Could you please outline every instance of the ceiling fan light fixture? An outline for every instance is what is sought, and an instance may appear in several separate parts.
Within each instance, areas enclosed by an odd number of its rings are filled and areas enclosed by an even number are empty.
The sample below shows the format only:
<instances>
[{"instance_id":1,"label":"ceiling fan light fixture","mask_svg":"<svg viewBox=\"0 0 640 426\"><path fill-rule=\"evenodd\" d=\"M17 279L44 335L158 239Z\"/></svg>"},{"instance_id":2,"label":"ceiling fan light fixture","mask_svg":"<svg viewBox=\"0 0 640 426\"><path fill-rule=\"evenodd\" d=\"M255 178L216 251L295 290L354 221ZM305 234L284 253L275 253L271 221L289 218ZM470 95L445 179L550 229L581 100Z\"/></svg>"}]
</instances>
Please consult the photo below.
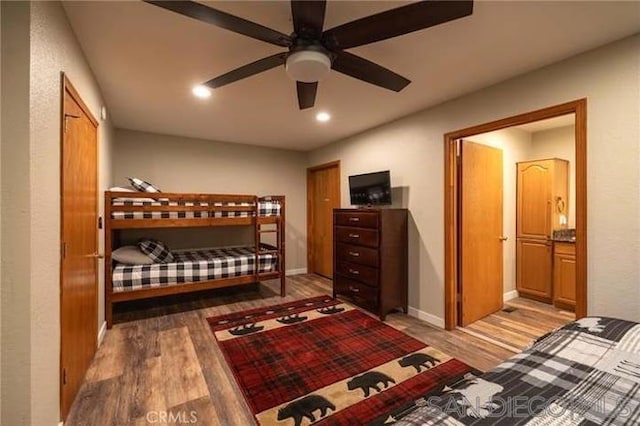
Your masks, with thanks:
<instances>
[{"instance_id":1,"label":"ceiling fan light fixture","mask_svg":"<svg viewBox=\"0 0 640 426\"><path fill-rule=\"evenodd\" d=\"M311 50L302 50L290 54L287 58L285 66L287 74L295 81L310 83L317 82L323 79L329 72L331 68L331 59L324 53Z\"/></svg>"}]
</instances>

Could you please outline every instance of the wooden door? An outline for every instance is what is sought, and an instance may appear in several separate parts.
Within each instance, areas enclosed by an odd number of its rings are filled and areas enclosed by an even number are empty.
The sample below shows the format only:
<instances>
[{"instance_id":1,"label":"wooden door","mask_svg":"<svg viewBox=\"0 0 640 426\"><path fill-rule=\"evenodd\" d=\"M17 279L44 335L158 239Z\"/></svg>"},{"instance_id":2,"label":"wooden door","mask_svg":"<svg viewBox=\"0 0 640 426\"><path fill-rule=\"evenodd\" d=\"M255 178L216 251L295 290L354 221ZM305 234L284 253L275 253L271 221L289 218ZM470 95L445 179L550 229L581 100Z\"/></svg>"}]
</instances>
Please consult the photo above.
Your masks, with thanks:
<instances>
[{"instance_id":1,"label":"wooden door","mask_svg":"<svg viewBox=\"0 0 640 426\"><path fill-rule=\"evenodd\" d=\"M536 239L517 239L516 274L517 290L524 296L528 296L547 303L551 302L551 279L552 269L551 241Z\"/></svg>"},{"instance_id":2,"label":"wooden door","mask_svg":"<svg viewBox=\"0 0 640 426\"><path fill-rule=\"evenodd\" d=\"M460 283L460 324L465 326L501 309L503 304L503 249L501 240L503 228L503 171L502 150L462 140L459 183L460 208L459 229L460 243L459 247Z\"/></svg>"},{"instance_id":3,"label":"wooden door","mask_svg":"<svg viewBox=\"0 0 640 426\"><path fill-rule=\"evenodd\" d=\"M97 177L97 121L92 117L74 89L65 78L63 106L61 164L61 377L61 416L65 419L95 353L97 344L97 266L98 257L97 212L98 208Z\"/></svg>"},{"instance_id":4,"label":"wooden door","mask_svg":"<svg viewBox=\"0 0 640 426\"><path fill-rule=\"evenodd\" d=\"M552 181L552 161L548 160L519 163L517 164L517 205L516 222L518 238L543 239L550 237L550 232L552 227L550 214Z\"/></svg>"},{"instance_id":5,"label":"wooden door","mask_svg":"<svg viewBox=\"0 0 640 426\"><path fill-rule=\"evenodd\" d=\"M339 163L335 162L313 167L308 170L307 194L308 204L308 272L317 274L333 279L333 208L340 208L340 174Z\"/></svg>"}]
</instances>

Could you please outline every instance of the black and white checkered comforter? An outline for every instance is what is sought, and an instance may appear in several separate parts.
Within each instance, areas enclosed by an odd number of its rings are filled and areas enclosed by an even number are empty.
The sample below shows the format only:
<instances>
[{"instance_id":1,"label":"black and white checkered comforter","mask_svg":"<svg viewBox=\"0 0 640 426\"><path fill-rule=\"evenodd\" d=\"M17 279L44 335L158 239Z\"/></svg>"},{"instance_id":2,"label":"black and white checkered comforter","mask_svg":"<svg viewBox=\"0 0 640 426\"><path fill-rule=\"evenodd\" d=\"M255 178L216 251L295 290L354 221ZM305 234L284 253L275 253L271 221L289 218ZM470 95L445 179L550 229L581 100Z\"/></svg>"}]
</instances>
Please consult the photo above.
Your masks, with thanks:
<instances>
[{"instance_id":1,"label":"black and white checkered comforter","mask_svg":"<svg viewBox=\"0 0 640 426\"><path fill-rule=\"evenodd\" d=\"M135 199L121 200L115 199L112 205L112 213L111 215L113 219L178 219L228 217L251 217L255 213L252 211L213 211L214 209L209 210L191 211L171 211L171 206L197 206L201 207L240 206L245 207L254 205L250 203L216 203L210 204L206 202L179 202L162 200L148 201L136 201ZM281 204L273 201L260 201L258 204L258 215L262 217L269 216L279 216L281 211ZM138 211L117 211L118 206L144 206L167 207L167 210L150 212Z\"/></svg>"},{"instance_id":2,"label":"black and white checkered comforter","mask_svg":"<svg viewBox=\"0 0 640 426\"><path fill-rule=\"evenodd\" d=\"M174 261L170 263L161 263L141 265L127 265L119 264L114 268L112 282L114 292L119 292L197 282L253 274L255 270L255 249L251 247L233 247L181 252L173 252ZM277 271L277 254L268 254L260 254L258 258L259 265L258 269L259 273Z\"/></svg>"},{"instance_id":3,"label":"black and white checkered comforter","mask_svg":"<svg viewBox=\"0 0 640 426\"><path fill-rule=\"evenodd\" d=\"M397 421L394 425L522 425L541 426L594 425L640 425L640 324L611 318L589 317L571 323L541 338L528 349L506 361L487 373L467 376L451 387L446 386L398 411L391 418L381 419L380 423Z\"/></svg>"}]
</instances>

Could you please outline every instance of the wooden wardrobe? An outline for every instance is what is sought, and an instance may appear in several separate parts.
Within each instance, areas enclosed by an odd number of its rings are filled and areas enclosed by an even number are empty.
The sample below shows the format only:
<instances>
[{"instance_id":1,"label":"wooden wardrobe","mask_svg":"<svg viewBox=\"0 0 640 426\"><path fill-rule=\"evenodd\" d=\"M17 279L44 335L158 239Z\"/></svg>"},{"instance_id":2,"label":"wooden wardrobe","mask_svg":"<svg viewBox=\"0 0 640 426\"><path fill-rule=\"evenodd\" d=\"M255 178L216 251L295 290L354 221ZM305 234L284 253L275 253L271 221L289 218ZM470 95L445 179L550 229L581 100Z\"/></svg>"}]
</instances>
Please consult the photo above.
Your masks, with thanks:
<instances>
[{"instance_id":1,"label":"wooden wardrobe","mask_svg":"<svg viewBox=\"0 0 640 426\"><path fill-rule=\"evenodd\" d=\"M517 163L516 250L516 286L520 295L551 304L553 293L553 246L552 235L554 230L567 228L568 206L568 174L569 162L561 159L544 159Z\"/></svg>"}]
</instances>

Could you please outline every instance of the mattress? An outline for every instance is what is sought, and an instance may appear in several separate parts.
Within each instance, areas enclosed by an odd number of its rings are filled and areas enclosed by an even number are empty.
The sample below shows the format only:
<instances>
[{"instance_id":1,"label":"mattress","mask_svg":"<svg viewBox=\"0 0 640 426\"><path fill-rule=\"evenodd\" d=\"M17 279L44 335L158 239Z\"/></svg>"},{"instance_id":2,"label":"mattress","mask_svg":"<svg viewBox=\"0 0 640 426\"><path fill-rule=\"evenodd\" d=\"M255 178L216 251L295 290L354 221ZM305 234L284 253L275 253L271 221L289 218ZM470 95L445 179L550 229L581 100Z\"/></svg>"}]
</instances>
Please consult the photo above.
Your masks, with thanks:
<instances>
[{"instance_id":1,"label":"mattress","mask_svg":"<svg viewBox=\"0 0 640 426\"><path fill-rule=\"evenodd\" d=\"M206 210L194 211L171 211L171 206L200 207L207 207L212 206L216 207L229 206L252 207L253 203L220 203L194 202L181 202L157 200L137 201L131 199L124 201L119 201L116 199L112 204L112 211L111 215L112 219L179 219L202 218L229 217L250 217L254 215L254 211L210 211ZM262 201L258 203L258 215L262 217L273 216L280 216L281 205L273 201ZM137 206L141 207L146 206L167 207L167 210L150 212L138 211L117 211L118 206Z\"/></svg>"},{"instance_id":2,"label":"mattress","mask_svg":"<svg viewBox=\"0 0 640 426\"><path fill-rule=\"evenodd\" d=\"M538 339L531 347L486 373L462 377L458 383L427 395L393 414L394 425L530 425L534 426L601 425L640 425L640 323L602 317L587 317L571 323Z\"/></svg>"},{"instance_id":3,"label":"mattress","mask_svg":"<svg viewBox=\"0 0 640 426\"><path fill-rule=\"evenodd\" d=\"M180 252L173 252L174 261L170 263L139 265L129 265L117 264L113 271L112 280L113 292L120 292L185 284L246 275L255 274L255 247L234 247L232 248L221 248ZM277 270L277 253L259 254L258 261L258 269L259 273L273 272Z\"/></svg>"}]
</instances>

